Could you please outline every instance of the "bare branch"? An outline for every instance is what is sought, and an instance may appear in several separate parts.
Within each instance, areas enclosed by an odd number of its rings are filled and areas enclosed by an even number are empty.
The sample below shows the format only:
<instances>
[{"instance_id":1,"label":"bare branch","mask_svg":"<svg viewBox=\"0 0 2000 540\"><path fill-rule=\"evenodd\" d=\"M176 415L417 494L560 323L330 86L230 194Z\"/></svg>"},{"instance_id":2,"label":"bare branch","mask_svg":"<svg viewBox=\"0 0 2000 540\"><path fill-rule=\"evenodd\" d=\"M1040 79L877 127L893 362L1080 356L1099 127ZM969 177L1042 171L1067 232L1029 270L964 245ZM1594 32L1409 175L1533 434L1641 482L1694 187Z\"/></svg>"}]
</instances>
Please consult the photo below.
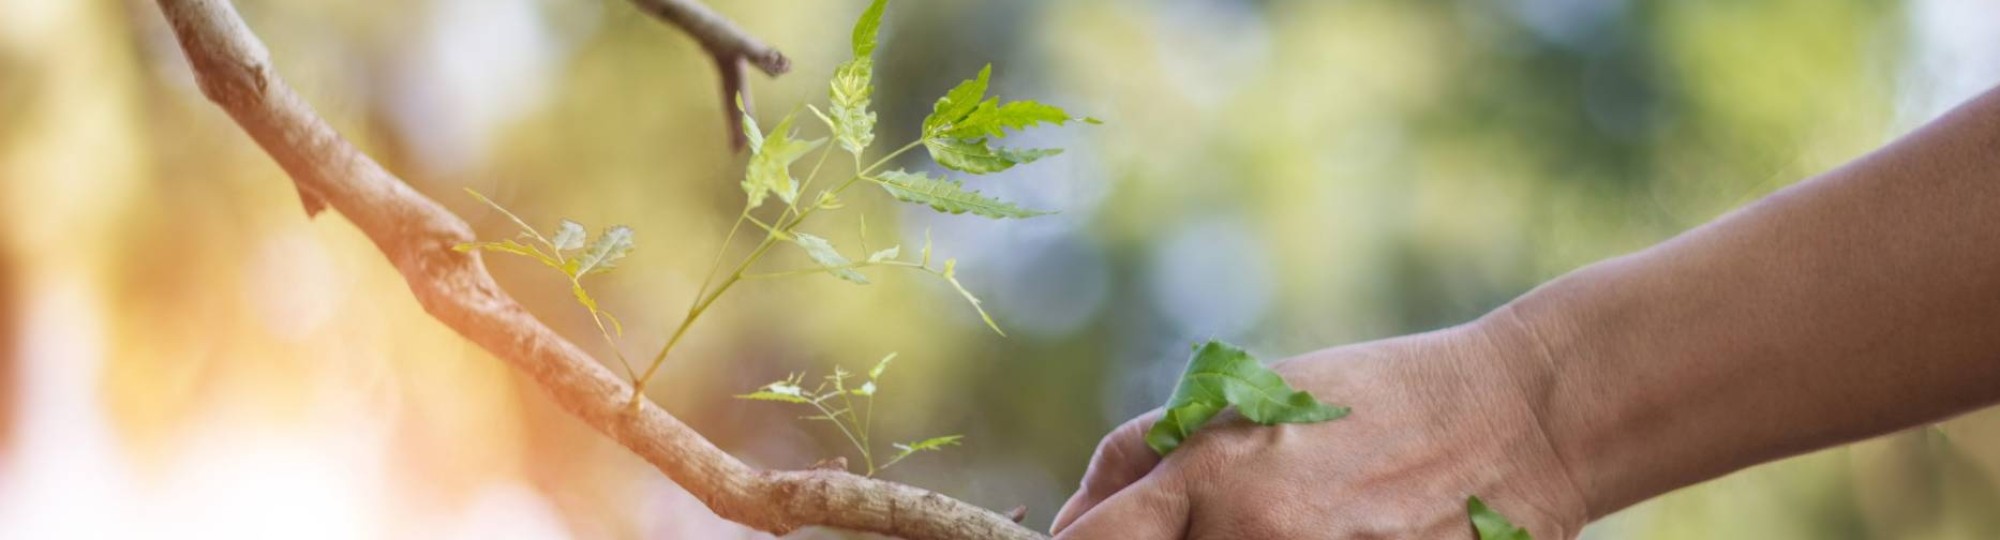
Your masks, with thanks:
<instances>
[{"instance_id":1,"label":"bare branch","mask_svg":"<svg viewBox=\"0 0 2000 540\"><path fill-rule=\"evenodd\" d=\"M730 130L728 134L732 149L740 151L746 143L733 102L741 94L745 109L749 110L750 98L745 90L743 63L754 65L769 76L785 74L790 69L790 60L779 51L754 38L727 19L695 0L631 0L642 11L678 27L699 42L715 61L721 80L723 110Z\"/></svg>"},{"instance_id":2,"label":"bare branch","mask_svg":"<svg viewBox=\"0 0 2000 540\"><path fill-rule=\"evenodd\" d=\"M264 47L226 0L158 0L206 96L227 112L289 174L300 191L322 199L366 234L404 277L415 297L433 317L530 377L564 410L639 455L723 517L776 535L816 525L918 539L1032 539L1041 537L999 514L919 488L865 478L836 470L758 471L737 460L649 401L636 411L625 406L631 387L574 345L546 327L500 289L485 270L478 254L453 251L452 246L473 239L469 225L437 203L423 196L344 140L276 75ZM702 28L727 28L710 21Z\"/></svg>"}]
</instances>

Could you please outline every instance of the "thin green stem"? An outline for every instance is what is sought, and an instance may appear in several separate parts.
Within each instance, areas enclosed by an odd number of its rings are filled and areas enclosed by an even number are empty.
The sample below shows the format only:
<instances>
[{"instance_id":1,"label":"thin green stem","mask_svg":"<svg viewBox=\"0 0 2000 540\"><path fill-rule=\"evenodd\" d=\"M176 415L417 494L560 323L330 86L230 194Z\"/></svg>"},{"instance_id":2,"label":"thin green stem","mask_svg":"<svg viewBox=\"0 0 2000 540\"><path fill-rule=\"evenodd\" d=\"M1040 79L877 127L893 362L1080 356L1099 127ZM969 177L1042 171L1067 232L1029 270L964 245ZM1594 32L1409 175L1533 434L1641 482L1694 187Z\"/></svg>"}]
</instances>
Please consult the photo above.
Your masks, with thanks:
<instances>
[{"instance_id":1,"label":"thin green stem","mask_svg":"<svg viewBox=\"0 0 2000 540\"><path fill-rule=\"evenodd\" d=\"M592 309L593 320L603 338L625 370L629 379L636 379L636 371L622 351L613 337L604 324L599 312Z\"/></svg>"},{"instance_id":2,"label":"thin green stem","mask_svg":"<svg viewBox=\"0 0 2000 540\"><path fill-rule=\"evenodd\" d=\"M719 269L723 259L744 221L750 218L749 213L750 209L746 206L739 214L726 235L724 240L719 246L716 254L713 258L712 263L690 305L699 301L708 292L708 287L712 284L715 274Z\"/></svg>"},{"instance_id":3,"label":"thin green stem","mask_svg":"<svg viewBox=\"0 0 2000 540\"><path fill-rule=\"evenodd\" d=\"M906 261L888 260L886 261L865 262L835 266L827 266L761 273L747 273L743 275L743 279L770 279L799 276L831 271L860 269L871 267L895 267L918 268L926 270L931 270L916 263Z\"/></svg>"},{"instance_id":4,"label":"thin green stem","mask_svg":"<svg viewBox=\"0 0 2000 540\"><path fill-rule=\"evenodd\" d=\"M774 234L767 234L757 247L737 265L728 278L705 296L697 295L697 300L660 350L633 383L633 393L628 406L635 410L640 406L647 386L670 353L685 336L687 332L708 308L734 285L742 280L747 269L774 245L778 237ZM861 170L832 191L836 195L884 164L921 144L920 140L910 143L894 151ZM788 233L821 207L817 199L788 222L781 216L774 230ZM742 219L749 219L747 207L741 215Z\"/></svg>"},{"instance_id":5,"label":"thin green stem","mask_svg":"<svg viewBox=\"0 0 2000 540\"><path fill-rule=\"evenodd\" d=\"M865 428L859 430L859 439L856 443L857 448L860 452L864 460L868 476L872 476L876 470L872 456L871 448L868 443L869 433ZM850 421L860 428L860 420L852 401L852 392L848 391L840 384L835 387L840 391L842 399Z\"/></svg>"},{"instance_id":6,"label":"thin green stem","mask_svg":"<svg viewBox=\"0 0 2000 540\"><path fill-rule=\"evenodd\" d=\"M874 397L874 393L880 391L879 384L875 390L867 395L865 401L865 408L861 417L862 421L861 432L865 434L872 432L872 413ZM879 471L875 467L872 458L868 462L869 468L869 477ZM870 380L871 384L875 381Z\"/></svg>"},{"instance_id":7,"label":"thin green stem","mask_svg":"<svg viewBox=\"0 0 2000 540\"><path fill-rule=\"evenodd\" d=\"M813 401L810 403L842 431L841 432L860 450L865 460L872 464L871 458L866 448L849 428L839 420L839 418L817 401ZM872 472L872 465L870 467Z\"/></svg>"},{"instance_id":8,"label":"thin green stem","mask_svg":"<svg viewBox=\"0 0 2000 540\"><path fill-rule=\"evenodd\" d=\"M746 218L751 222L756 225L765 230L767 234L773 237L781 237L785 235L775 227L753 217Z\"/></svg>"}]
</instances>

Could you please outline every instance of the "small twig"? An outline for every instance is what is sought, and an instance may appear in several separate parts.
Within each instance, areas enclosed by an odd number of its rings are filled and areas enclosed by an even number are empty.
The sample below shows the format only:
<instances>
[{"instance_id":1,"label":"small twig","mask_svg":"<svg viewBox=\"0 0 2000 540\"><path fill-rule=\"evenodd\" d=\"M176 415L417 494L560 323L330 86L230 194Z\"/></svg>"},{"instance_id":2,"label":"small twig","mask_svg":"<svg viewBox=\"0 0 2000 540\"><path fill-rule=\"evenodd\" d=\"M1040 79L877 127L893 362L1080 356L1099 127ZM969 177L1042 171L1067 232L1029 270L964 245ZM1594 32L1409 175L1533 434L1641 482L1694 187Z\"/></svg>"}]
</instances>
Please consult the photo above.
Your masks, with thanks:
<instances>
[{"instance_id":1,"label":"small twig","mask_svg":"<svg viewBox=\"0 0 2000 540\"><path fill-rule=\"evenodd\" d=\"M633 388L575 345L547 327L503 291L486 271L477 252L461 253L452 247L473 240L471 227L455 214L411 188L341 137L277 76L265 48L226 0L157 0L192 68L202 93L224 110L288 173L295 185L341 213L375 245L402 275L420 305L439 321L521 372L546 392L557 406L641 457L726 519L779 535L807 526L817 525L917 539L1036 539L1044 537L991 511L926 490L829 470L761 471L745 465L648 400L633 409L625 406Z\"/></svg>"},{"instance_id":2,"label":"small twig","mask_svg":"<svg viewBox=\"0 0 2000 540\"><path fill-rule=\"evenodd\" d=\"M744 64L749 63L770 76L782 75L790 69L790 60L778 50L763 43L708 7L694 0L631 0L642 11L678 27L695 40L709 53L720 75L722 104L732 150L739 151L745 146L745 136L734 104L737 97L741 96L745 112L751 110L751 98L745 87Z\"/></svg>"}]
</instances>

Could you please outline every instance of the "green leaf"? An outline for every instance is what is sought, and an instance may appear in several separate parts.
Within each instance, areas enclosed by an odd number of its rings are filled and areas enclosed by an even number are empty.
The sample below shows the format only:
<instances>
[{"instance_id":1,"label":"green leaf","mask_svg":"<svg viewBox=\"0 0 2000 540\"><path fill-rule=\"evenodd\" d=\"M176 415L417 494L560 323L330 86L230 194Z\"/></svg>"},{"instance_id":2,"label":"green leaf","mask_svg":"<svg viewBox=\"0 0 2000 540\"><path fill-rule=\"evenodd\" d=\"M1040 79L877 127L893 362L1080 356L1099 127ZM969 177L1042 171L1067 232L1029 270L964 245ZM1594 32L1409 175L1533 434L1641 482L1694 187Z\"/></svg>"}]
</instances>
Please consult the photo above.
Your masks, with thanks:
<instances>
[{"instance_id":1,"label":"green leaf","mask_svg":"<svg viewBox=\"0 0 2000 540\"><path fill-rule=\"evenodd\" d=\"M941 135L952 126L978 108L987 89L992 65L988 64L979 73L976 78L964 81L934 103L933 112L923 121L923 132L926 138Z\"/></svg>"},{"instance_id":2,"label":"green leaf","mask_svg":"<svg viewBox=\"0 0 2000 540\"><path fill-rule=\"evenodd\" d=\"M989 63L975 79L963 82L934 104L933 112L924 120L922 141L934 160L950 169L976 174L996 172L1060 153L1052 149L1033 149L1019 150L993 146L992 141L1005 137L1009 131L1050 123L1060 125L1075 120L1097 123L1095 119L1074 117L1059 107L1026 100L1002 104L998 98L984 98L992 69Z\"/></svg>"},{"instance_id":3,"label":"green leaf","mask_svg":"<svg viewBox=\"0 0 2000 540\"><path fill-rule=\"evenodd\" d=\"M853 28L852 37L853 56L857 58L869 57L876 47L878 34L887 0L875 0L863 13Z\"/></svg>"},{"instance_id":4,"label":"green leaf","mask_svg":"<svg viewBox=\"0 0 2000 540\"><path fill-rule=\"evenodd\" d=\"M873 62L871 56L875 48L886 0L876 0L858 19L853 30L853 57L836 67L830 86L830 118L826 115L820 115L831 127L835 139L844 149L858 157L873 140L876 115L868 109L872 86Z\"/></svg>"},{"instance_id":5,"label":"green leaf","mask_svg":"<svg viewBox=\"0 0 2000 540\"><path fill-rule=\"evenodd\" d=\"M775 193L788 204L795 204L798 193L798 186L789 169L791 164L825 142L825 139L801 140L793 138L792 124L796 116L789 114L778 123L768 135L762 135L746 113L744 128L751 141L752 153L742 185L748 197L748 204L753 208L762 204L768 195Z\"/></svg>"},{"instance_id":6,"label":"green leaf","mask_svg":"<svg viewBox=\"0 0 2000 540\"><path fill-rule=\"evenodd\" d=\"M834 137L844 149L858 157L873 142L876 114L868 109L872 92L872 59L867 57L857 57L839 65L830 84L830 118L824 118L832 127Z\"/></svg>"},{"instance_id":7,"label":"green leaf","mask_svg":"<svg viewBox=\"0 0 2000 540\"><path fill-rule=\"evenodd\" d=\"M896 357L898 353L891 352L884 357L874 366L868 371L868 377L871 381L878 379L886 370L889 365Z\"/></svg>"},{"instance_id":8,"label":"green leaf","mask_svg":"<svg viewBox=\"0 0 2000 540\"><path fill-rule=\"evenodd\" d=\"M560 222L556 232L551 239L551 245L557 250L573 250L583 247L587 233L582 225L573 221L565 219Z\"/></svg>"},{"instance_id":9,"label":"green leaf","mask_svg":"<svg viewBox=\"0 0 2000 540\"><path fill-rule=\"evenodd\" d=\"M829 241L814 235L803 233L793 233L793 242L805 250L808 256L834 276L859 284L868 284L869 280L863 275L853 269L853 264L836 250Z\"/></svg>"},{"instance_id":10,"label":"green leaf","mask_svg":"<svg viewBox=\"0 0 2000 540\"><path fill-rule=\"evenodd\" d=\"M1069 121L1078 120L1095 123L1094 119L1073 117L1059 107L1028 100L1009 102L1003 105L999 104L997 97L986 101L965 117L954 123L943 135L955 138L1004 137L1007 130L1019 130L1045 123L1063 125Z\"/></svg>"},{"instance_id":11,"label":"green leaf","mask_svg":"<svg viewBox=\"0 0 2000 540\"><path fill-rule=\"evenodd\" d=\"M1175 391L1166 405L1166 413L1146 434L1146 443L1162 456L1170 453L1206 422L1232 404L1244 418L1264 425L1283 423L1314 423L1342 418L1350 412L1348 408L1321 403L1309 393L1294 390L1275 372L1264 366L1240 348L1218 341L1212 340L1196 348Z\"/></svg>"},{"instance_id":12,"label":"green leaf","mask_svg":"<svg viewBox=\"0 0 2000 540\"><path fill-rule=\"evenodd\" d=\"M917 452L926 451L937 451L949 446L956 446L963 440L963 435L949 435L945 436L935 437L911 443L896 443L891 445L899 452L891 459L892 461L901 459Z\"/></svg>"},{"instance_id":13,"label":"green leaf","mask_svg":"<svg viewBox=\"0 0 2000 540\"><path fill-rule=\"evenodd\" d=\"M950 169L973 174L986 174L1003 171L1016 166L1061 153L1059 149L1038 149L1018 150L992 146L986 138L966 139L933 137L923 141L932 158L940 165Z\"/></svg>"},{"instance_id":14,"label":"green leaf","mask_svg":"<svg viewBox=\"0 0 2000 540\"><path fill-rule=\"evenodd\" d=\"M634 246L634 232L628 227L620 225L611 227L602 232L587 248L572 261L576 265L573 276L578 277L608 271L615 267L615 263L630 253Z\"/></svg>"},{"instance_id":15,"label":"green leaf","mask_svg":"<svg viewBox=\"0 0 2000 540\"><path fill-rule=\"evenodd\" d=\"M926 205L937 211L955 214L971 213L992 218L1026 218L1049 214L1045 212L1026 209L964 189L962 184L954 181L932 178L923 174L897 170L882 173L879 178L873 179L895 198L902 201Z\"/></svg>"},{"instance_id":16,"label":"green leaf","mask_svg":"<svg viewBox=\"0 0 2000 540\"><path fill-rule=\"evenodd\" d=\"M1479 540L1532 540L1532 536L1525 530L1514 525L1506 518L1490 508L1476 496L1470 496L1467 501L1467 507L1471 522Z\"/></svg>"}]
</instances>

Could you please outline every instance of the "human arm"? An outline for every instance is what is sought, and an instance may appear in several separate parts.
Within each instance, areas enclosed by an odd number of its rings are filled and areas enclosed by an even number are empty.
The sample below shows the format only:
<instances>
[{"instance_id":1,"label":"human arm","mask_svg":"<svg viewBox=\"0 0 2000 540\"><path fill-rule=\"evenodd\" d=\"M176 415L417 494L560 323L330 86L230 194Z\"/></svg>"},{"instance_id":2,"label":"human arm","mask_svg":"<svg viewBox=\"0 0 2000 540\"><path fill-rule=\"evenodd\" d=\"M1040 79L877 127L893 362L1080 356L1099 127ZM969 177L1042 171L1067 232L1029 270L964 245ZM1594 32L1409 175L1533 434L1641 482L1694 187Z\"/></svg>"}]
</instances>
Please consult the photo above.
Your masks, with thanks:
<instances>
[{"instance_id":1,"label":"human arm","mask_svg":"<svg viewBox=\"0 0 2000 540\"><path fill-rule=\"evenodd\" d=\"M1288 361L1278 368L1294 385L1356 410L1349 419L1315 425L1259 427L1236 420L1217 422L1163 461L1148 452L1141 439L1147 416L1105 438L1080 490L1056 520L1066 538L1252 536L1465 538L1462 497L1478 494L1543 538L1571 538L1582 524L1642 500L1758 463L1927 422L2000 401L2000 92L1989 92L1893 145L1647 250L1587 267L1544 285L1478 321L1436 333L1324 351Z\"/></svg>"}]
</instances>

